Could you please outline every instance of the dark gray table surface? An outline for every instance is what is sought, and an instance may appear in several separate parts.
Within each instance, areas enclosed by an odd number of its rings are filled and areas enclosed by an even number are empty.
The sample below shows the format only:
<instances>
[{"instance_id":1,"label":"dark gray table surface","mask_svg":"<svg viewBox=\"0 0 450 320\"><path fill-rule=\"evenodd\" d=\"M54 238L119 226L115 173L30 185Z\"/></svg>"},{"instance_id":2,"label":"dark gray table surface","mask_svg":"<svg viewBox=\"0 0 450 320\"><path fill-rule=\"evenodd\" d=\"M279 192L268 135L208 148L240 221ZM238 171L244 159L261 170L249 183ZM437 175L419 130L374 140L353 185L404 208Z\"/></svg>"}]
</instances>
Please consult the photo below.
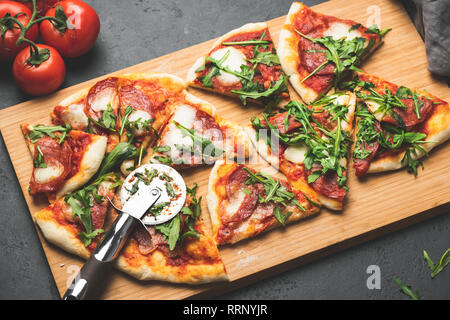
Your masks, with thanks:
<instances>
[{"instance_id":1,"label":"dark gray table surface","mask_svg":"<svg viewBox=\"0 0 450 320\"><path fill-rule=\"evenodd\" d=\"M405 299L392 279L397 276L410 285L425 299L450 299L450 267L432 280L422 257L422 250L426 249L434 260L438 260L443 252L450 246L450 214L444 214L420 223L275 276L218 297L225 299ZM246 23L269 20L286 14L291 4L290 0L253 0L231 1L227 0L127 1L96 0L88 1L99 13L101 21L101 32L93 50L83 57L67 62L67 76L63 88L211 39ZM58 293L41 245L36 233L2 138L0 144L0 299L59 299ZM31 99L18 90L14 84L9 70L0 69L0 107L4 108ZM366 283L369 274L365 272L369 265L378 265L381 271L381 289L368 290ZM308 5L314 5L323 1L304 1Z\"/></svg>"}]
</instances>

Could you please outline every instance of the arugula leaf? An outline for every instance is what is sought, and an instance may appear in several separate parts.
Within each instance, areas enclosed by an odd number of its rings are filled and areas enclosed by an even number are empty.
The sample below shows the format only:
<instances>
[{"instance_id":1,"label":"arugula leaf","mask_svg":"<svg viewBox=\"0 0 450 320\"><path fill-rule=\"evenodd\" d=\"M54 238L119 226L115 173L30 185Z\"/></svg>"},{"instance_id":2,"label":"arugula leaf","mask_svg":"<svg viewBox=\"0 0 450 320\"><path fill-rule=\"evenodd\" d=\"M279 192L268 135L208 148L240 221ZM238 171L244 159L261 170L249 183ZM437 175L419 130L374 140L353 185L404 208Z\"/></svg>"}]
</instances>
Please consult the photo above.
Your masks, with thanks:
<instances>
[{"instance_id":1,"label":"arugula leaf","mask_svg":"<svg viewBox=\"0 0 450 320\"><path fill-rule=\"evenodd\" d=\"M183 136L186 136L190 137L193 143L193 150L194 154L197 147L201 149L197 151L202 155L202 157L206 162L206 156L211 156L215 158L221 156L225 152L222 148L217 148L210 140L203 137L195 133L195 129L189 129L185 127L179 123L175 121L173 121L176 127L182 131ZM210 155L203 154L205 150L210 150Z\"/></svg>"},{"instance_id":2,"label":"arugula leaf","mask_svg":"<svg viewBox=\"0 0 450 320\"><path fill-rule=\"evenodd\" d=\"M84 232L86 231L81 231L78 235L83 243L85 247L89 246L94 238L103 233L104 233L104 230L102 229L96 229L90 233Z\"/></svg>"},{"instance_id":3,"label":"arugula leaf","mask_svg":"<svg viewBox=\"0 0 450 320\"><path fill-rule=\"evenodd\" d=\"M163 164L165 164L169 165L173 163L173 160L168 156L162 156L156 155L158 156L154 156L153 158Z\"/></svg>"},{"instance_id":4,"label":"arugula leaf","mask_svg":"<svg viewBox=\"0 0 450 320\"><path fill-rule=\"evenodd\" d=\"M420 298L418 292L414 293L410 287L405 285L399 278L394 276L394 280L395 282L400 288L403 293L408 296L412 299L415 300L419 300Z\"/></svg>"},{"instance_id":5,"label":"arugula leaf","mask_svg":"<svg viewBox=\"0 0 450 320\"><path fill-rule=\"evenodd\" d=\"M41 150L39 145L36 145L37 154L35 159L33 160L33 164L35 168L47 168L47 166L44 160L44 156Z\"/></svg>"},{"instance_id":6,"label":"arugula leaf","mask_svg":"<svg viewBox=\"0 0 450 320\"><path fill-rule=\"evenodd\" d=\"M261 183L264 187L266 196L264 197L259 196L258 201L261 203L266 203L270 201L276 204L279 204L285 207L291 204L296 205L300 210L305 211L306 209L298 203L294 193L287 190L286 187L281 184L279 180L275 180L274 178L269 175L260 173L255 173L251 170L249 168L243 167L243 170L247 172L248 176L245 182L246 185L252 185L256 183Z\"/></svg>"},{"instance_id":7,"label":"arugula leaf","mask_svg":"<svg viewBox=\"0 0 450 320\"><path fill-rule=\"evenodd\" d=\"M170 204L170 202L162 202L157 204L156 204L149 210L152 215L155 216L159 215L164 208Z\"/></svg>"},{"instance_id":8,"label":"arugula leaf","mask_svg":"<svg viewBox=\"0 0 450 320\"><path fill-rule=\"evenodd\" d=\"M310 109L297 101L290 101L284 108L285 111L289 111L294 120L302 124L298 129L293 132L281 134L276 124L272 125L269 120L270 113L263 113L265 124L252 118L252 125L257 129L270 129L270 135L267 135L266 143L270 145L273 138L278 138L280 142L287 146L296 145L302 143L308 147L304 163L306 169L310 170L317 167L310 175L309 182L311 183L318 179L320 175L327 173L329 171L335 171L338 177L337 180L339 186L345 189L347 178L344 174L346 169L342 164L341 159L346 159L352 142L348 132L342 129L341 120L344 120L348 110L346 106L335 104L333 98L327 98L321 101L323 110L328 110L337 123L336 128L331 132L313 118L313 113L318 112L315 107Z\"/></svg>"},{"instance_id":9,"label":"arugula leaf","mask_svg":"<svg viewBox=\"0 0 450 320\"><path fill-rule=\"evenodd\" d=\"M364 32L367 33L377 34L382 37L387 33L392 30L392 28L388 28L381 30L380 30L376 24L375 24L371 26Z\"/></svg>"},{"instance_id":10,"label":"arugula leaf","mask_svg":"<svg viewBox=\"0 0 450 320\"><path fill-rule=\"evenodd\" d=\"M79 234L85 246L88 246L96 235L93 225L92 220L92 214L90 209L93 205L93 202L98 200L97 187L91 185L71 194L65 198L65 202L70 205L72 209L73 215L78 217L84 229L84 233ZM96 194L94 197L94 193Z\"/></svg>"},{"instance_id":11,"label":"arugula leaf","mask_svg":"<svg viewBox=\"0 0 450 320\"><path fill-rule=\"evenodd\" d=\"M334 72L334 87L337 88L339 84L344 72L348 70L360 70L357 68L361 63L361 59L366 56L374 44L374 41L370 41L366 44L367 40L362 37L356 37L348 41L346 38L334 39L330 36L316 38L312 38L295 29L294 29L299 35L312 42L320 44L325 47L326 50L325 55L327 60L310 73L314 74L321 69L328 63L333 63L335 67Z\"/></svg>"},{"instance_id":12,"label":"arugula leaf","mask_svg":"<svg viewBox=\"0 0 450 320\"><path fill-rule=\"evenodd\" d=\"M450 264L450 248L445 251L438 263L436 264L433 262L426 251L427 250L423 250L424 258L427 263L427 264L431 271L431 278L433 278L438 274L449 264Z\"/></svg>"},{"instance_id":13,"label":"arugula leaf","mask_svg":"<svg viewBox=\"0 0 450 320\"><path fill-rule=\"evenodd\" d=\"M231 90L231 93L238 94L243 104L246 105L247 101L247 98L252 98L250 99L258 100L262 98L267 98L272 96L280 92L287 91L286 81L289 77L283 74L282 74L278 80L274 83L273 83L269 89L262 91L258 89L253 88L252 90L247 90L243 89L239 90Z\"/></svg>"},{"instance_id":14,"label":"arugula leaf","mask_svg":"<svg viewBox=\"0 0 450 320\"><path fill-rule=\"evenodd\" d=\"M170 183L167 181L166 180L165 186L168 194L172 199L175 198L176 195L171 183Z\"/></svg>"},{"instance_id":15,"label":"arugula leaf","mask_svg":"<svg viewBox=\"0 0 450 320\"><path fill-rule=\"evenodd\" d=\"M182 207L181 213L175 217L171 220L160 225L155 225L155 230L159 232L168 239L169 250L174 250L178 243L182 243L185 238L189 237L197 239L200 237L200 233L194 229L194 224L196 220L200 217L201 211L201 202L202 198L197 199L195 195L197 188L197 184L194 184L193 188L187 188L187 192L192 198L189 207ZM181 214L185 215L183 228L181 231L181 219L180 215Z\"/></svg>"},{"instance_id":16,"label":"arugula leaf","mask_svg":"<svg viewBox=\"0 0 450 320\"><path fill-rule=\"evenodd\" d=\"M96 176L97 177L101 176L108 172L114 171L123 161L132 157L137 157L137 150L135 146L128 142L119 142L116 146L103 160L101 165Z\"/></svg>"},{"instance_id":17,"label":"arugula leaf","mask_svg":"<svg viewBox=\"0 0 450 320\"><path fill-rule=\"evenodd\" d=\"M207 75L199 77L204 87L213 87L212 78L222 72L226 72L234 75L239 78L242 86L240 90L231 90L231 92L239 96L242 103L246 106L247 98L264 101L270 106L278 103L280 99L277 95L282 92L288 92L286 82L287 76L282 74L278 80L272 82L269 88L268 88L254 80L255 76L259 75L258 64L264 64L270 67L280 65L280 61L274 49L264 51L272 42L268 40L263 40L265 36L265 31L261 36L259 40L257 39L247 41L231 42L226 42L222 45L254 45L253 52L253 57L246 60L253 65L242 65L240 72L234 71L223 65L229 54L229 50L220 60L216 60L211 57L205 58L205 65L196 70L199 72L204 70L207 62L213 65ZM258 50L263 47L263 51Z\"/></svg>"},{"instance_id":18,"label":"arugula leaf","mask_svg":"<svg viewBox=\"0 0 450 320\"><path fill-rule=\"evenodd\" d=\"M121 128L119 134L119 136L122 136L123 132L128 121L128 118L129 116L133 110L134 109L130 106L126 106L128 107L125 110L123 118L122 116L122 121Z\"/></svg>"},{"instance_id":19,"label":"arugula leaf","mask_svg":"<svg viewBox=\"0 0 450 320\"><path fill-rule=\"evenodd\" d=\"M261 63L264 64L268 66L280 65L280 62L278 56L274 53L270 51L257 51L256 55L251 59L246 60L253 64L257 63Z\"/></svg>"},{"instance_id":20,"label":"arugula leaf","mask_svg":"<svg viewBox=\"0 0 450 320\"><path fill-rule=\"evenodd\" d=\"M115 131L114 127L115 127L116 120L116 116L114 114L112 106L109 103L107 106L107 109L103 111L101 118L100 117L99 122L103 124L103 127L112 131Z\"/></svg>"},{"instance_id":21,"label":"arugula leaf","mask_svg":"<svg viewBox=\"0 0 450 320\"><path fill-rule=\"evenodd\" d=\"M168 152L172 149L171 148L170 146L156 146L158 147L154 147L153 150L155 152L159 152L161 153Z\"/></svg>"},{"instance_id":22,"label":"arugula leaf","mask_svg":"<svg viewBox=\"0 0 450 320\"><path fill-rule=\"evenodd\" d=\"M63 126L51 126L37 125L33 126L33 129L29 132L28 136L31 142L31 143L35 143L41 138L47 135L48 136L52 138L59 138L59 139L58 143L61 144L64 140L69 132L72 130L71 126L67 123ZM59 135L55 135L55 133L62 133Z\"/></svg>"},{"instance_id":23,"label":"arugula leaf","mask_svg":"<svg viewBox=\"0 0 450 320\"><path fill-rule=\"evenodd\" d=\"M283 214L281 209L279 207L275 207L273 213L274 213L274 217L283 225L281 226L285 226L286 221L287 221L292 214L292 212L288 212L284 214Z\"/></svg>"}]
</instances>

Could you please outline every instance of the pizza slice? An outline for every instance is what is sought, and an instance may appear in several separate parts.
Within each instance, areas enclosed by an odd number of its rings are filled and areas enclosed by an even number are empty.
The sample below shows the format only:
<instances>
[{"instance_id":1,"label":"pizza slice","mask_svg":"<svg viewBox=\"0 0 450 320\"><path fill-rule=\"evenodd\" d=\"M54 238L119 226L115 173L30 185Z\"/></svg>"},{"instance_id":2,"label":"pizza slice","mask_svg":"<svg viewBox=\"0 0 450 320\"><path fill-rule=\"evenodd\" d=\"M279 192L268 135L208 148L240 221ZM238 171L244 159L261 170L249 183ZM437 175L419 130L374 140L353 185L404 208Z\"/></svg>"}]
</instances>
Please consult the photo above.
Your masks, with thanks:
<instances>
[{"instance_id":1,"label":"pizza slice","mask_svg":"<svg viewBox=\"0 0 450 320\"><path fill-rule=\"evenodd\" d=\"M319 209L304 191L291 186L287 181L274 178L269 174L258 172L248 167L236 163L218 160L210 173L207 198L207 204L211 216L214 238L218 244L234 243L257 235L272 228L305 218L317 213Z\"/></svg>"},{"instance_id":2,"label":"pizza slice","mask_svg":"<svg viewBox=\"0 0 450 320\"><path fill-rule=\"evenodd\" d=\"M158 132L170 114L170 105L182 100L185 94L186 85L185 81L178 77L169 74L161 73L134 73L128 74L120 75L119 100L120 127L119 131L120 141L131 143L136 149L136 156L123 162L120 169L125 176L137 166L141 165L143 157L147 154L148 146L154 143L158 137Z\"/></svg>"},{"instance_id":3,"label":"pizza slice","mask_svg":"<svg viewBox=\"0 0 450 320\"><path fill-rule=\"evenodd\" d=\"M214 44L208 54L201 57L194 63L187 75L187 80L190 85L237 97L246 105L248 99L270 106L283 105L289 101L289 94L286 84L287 77L281 69L280 63L268 27L266 23L250 23L232 31L219 38Z\"/></svg>"},{"instance_id":4,"label":"pizza slice","mask_svg":"<svg viewBox=\"0 0 450 320\"><path fill-rule=\"evenodd\" d=\"M356 99L354 93L347 91L335 91L328 94L307 107L297 101L292 101L285 107L285 111L275 114L263 113L262 118L252 118L252 127L248 127L248 133L259 154L271 164L285 174L292 185L297 186L311 194L311 199L333 210L341 210L347 191L347 158L352 143L353 121Z\"/></svg>"},{"instance_id":5,"label":"pizza slice","mask_svg":"<svg viewBox=\"0 0 450 320\"><path fill-rule=\"evenodd\" d=\"M356 171L356 175L360 177L368 173L395 170L407 166L407 171L416 175L419 166L424 166L419 159L424 156L432 149L438 145L447 141L450 135L450 110L448 102L438 98L425 91L412 89L394 84L375 76L364 73L358 73L354 82L356 95L360 103L356 123L356 141L353 153L353 165Z\"/></svg>"},{"instance_id":6,"label":"pizza slice","mask_svg":"<svg viewBox=\"0 0 450 320\"><path fill-rule=\"evenodd\" d=\"M211 104L188 93L185 93L184 98L172 102L168 107L171 111L165 123L161 128L159 134L159 138L153 149L154 153L151 158L151 162L157 162L169 165L178 168L185 168L203 165L209 165L214 163L217 159L225 157L238 159L238 161L242 161L249 156L249 144L246 133L241 126L231 121L226 120L216 114L215 108Z\"/></svg>"},{"instance_id":7,"label":"pizza slice","mask_svg":"<svg viewBox=\"0 0 450 320\"><path fill-rule=\"evenodd\" d=\"M46 194L50 202L52 202L73 191L81 187L91 179L100 167L106 150L107 141L106 137L98 135L86 133L78 130L71 130L71 126L52 126L21 124L21 128L33 160L33 169L29 186L29 191L32 196L41 193Z\"/></svg>"},{"instance_id":8,"label":"pizza slice","mask_svg":"<svg viewBox=\"0 0 450 320\"><path fill-rule=\"evenodd\" d=\"M88 258L99 242L104 231L104 224L107 213L110 207L107 198L108 196L111 200L114 196L114 191L120 183L116 174L108 174L101 177L91 184L71 193L65 197L59 199L47 207L33 214L34 219L42 232L44 237L50 242L70 253L72 253L84 258Z\"/></svg>"},{"instance_id":9,"label":"pizza slice","mask_svg":"<svg viewBox=\"0 0 450 320\"><path fill-rule=\"evenodd\" d=\"M73 94L62 101L52 109L51 115L52 121L55 125L63 125L68 124L74 129L107 137L107 153L111 152L119 141L119 136L117 133L118 123L117 119L119 110L118 97L119 79L116 77L109 77L99 81L92 86L81 90Z\"/></svg>"},{"instance_id":10,"label":"pizza slice","mask_svg":"<svg viewBox=\"0 0 450 320\"><path fill-rule=\"evenodd\" d=\"M117 261L118 268L140 280L158 280L179 283L197 284L224 280L228 279L224 265L220 257L216 243L208 234L201 218L201 198L196 197L196 185L191 189L187 189L188 194L185 205L180 213L171 220L159 225L136 229L122 251Z\"/></svg>"},{"instance_id":11,"label":"pizza slice","mask_svg":"<svg viewBox=\"0 0 450 320\"><path fill-rule=\"evenodd\" d=\"M357 70L366 56L376 49L381 42L383 37L390 29L380 31L376 25L367 28L354 21L341 19L316 12L299 2L294 2L291 6L284 25L280 34L278 46L278 53L283 70L287 74L292 85L305 103L312 103L325 93L332 87L336 88L343 77L350 71Z\"/></svg>"},{"instance_id":12,"label":"pizza slice","mask_svg":"<svg viewBox=\"0 0 450 320\"><path fill-rule=\"evenodd\" d=\"M173 75L161 73L132 73L112 76L99 81L90 87L80 90L62 101L52 110L51 115L52 120L55 125L63 125L68 124L75 129L104 136L108 138L107 153L119 153L123 149L136 149L121 164L121 172L126 176L142 159L148 146L157 136L157 131L164 122L168 114L166 106L169 101L176 101L179 95L183 95L187 85L183 80ZM123 145L128 142L129 146Z\"/></svg>"}]
</instances>

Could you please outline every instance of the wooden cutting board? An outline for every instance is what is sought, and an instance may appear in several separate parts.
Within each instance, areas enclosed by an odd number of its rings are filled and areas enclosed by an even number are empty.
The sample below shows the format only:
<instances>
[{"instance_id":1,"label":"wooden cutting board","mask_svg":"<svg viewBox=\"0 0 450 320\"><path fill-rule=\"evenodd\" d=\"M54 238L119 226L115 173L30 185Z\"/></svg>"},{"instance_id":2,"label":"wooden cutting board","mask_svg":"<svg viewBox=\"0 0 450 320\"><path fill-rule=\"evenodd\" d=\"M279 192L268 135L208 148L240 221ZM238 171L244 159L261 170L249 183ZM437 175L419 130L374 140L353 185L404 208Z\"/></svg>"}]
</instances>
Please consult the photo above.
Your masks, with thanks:
<instances>
[{"instance_id":1,"label":"wooden cutting board","mask_svg":"<svg viewBox=\"0 0 450 320\"><path fill-rule=\"evenodd\" d=\"M168 284L159 282L140 282L118 271L114 272L102 298L109 299L178 299L190 297L208 297L237 287L323 256L450 209L450 147L448 143L432 151L430 158L424 161L425 169L415 178L403 170L389 173L373 175L361 181L357 181L351 168L349 174L349 183L350 190L345 209L342 213L333 213L323 209L319 215L283 228L274 230L260 236L235 245L222 247L220 251L231 281L197 286ZM335 0L314 7L318 12L357 21L369 26L376 22L382 28L390 27L394 29L385 37L385 43L369 59L363 66L366 71L405 86L422 88L450 102L450 91L445 83L431 76L428 71L424 44L399 1L384 0L357 1L349 0ZM30 211L34 212L47 205L45 201L30 198L27 191L32 168L32 162L19 127L20 122L39 123L50 123L49 112L56 103L79 89L94 83L98 79L93 79L42 98L35 99L0 111L0 128ZM184 78L188 69L198 56L209 50L214 39L122 70L114 73L158 71L175 74ZM43 247L59 291L62 295L82 264L82 260L66 253L45 241L39 231ZM213 103L224 117L245 125L251 117L262 111L259 106L242 107L237 100L226 98L194 89L188 89L193 93ZM200 186L199 195L205 196L210 166L182 172L189 186L196 181ZM276 45L285 17L281 17L268 22L270 31ZM209 221L206 205L203 209L203 219ZM242 21L243 24L255 21Z\"/></svg>"}]
</instances>

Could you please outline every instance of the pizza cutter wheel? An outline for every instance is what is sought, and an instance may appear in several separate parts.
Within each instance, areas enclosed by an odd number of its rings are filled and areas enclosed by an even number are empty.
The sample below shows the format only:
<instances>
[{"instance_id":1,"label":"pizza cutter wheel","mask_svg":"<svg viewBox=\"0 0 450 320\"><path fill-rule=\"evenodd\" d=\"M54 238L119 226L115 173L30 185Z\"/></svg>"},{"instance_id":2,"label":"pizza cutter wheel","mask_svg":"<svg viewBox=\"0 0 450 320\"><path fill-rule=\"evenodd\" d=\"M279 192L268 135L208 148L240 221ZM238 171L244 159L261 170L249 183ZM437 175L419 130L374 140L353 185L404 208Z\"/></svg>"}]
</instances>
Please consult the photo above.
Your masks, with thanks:
<instances>
[{"instance_id":1,"label":"pizza cutter wheel","mask_svg":"<svg viewBox=\"0 0 450 320\"><path fill-rule=\"evenodd\" d=\"M111 267L111 263L119 254L128 237L137 225L155 225L163 223L173 218L181 211L186 199L186 186L182 177L174 168L161 164L147 164L138 168L129 174L123 183L120 193L120 197L123 208L118 210L120 214L88 260L75 278L63 297L64 300L79 300L96 298ZM155 208L159 210L150 211Z\"/></svg>"}]
</instances>

